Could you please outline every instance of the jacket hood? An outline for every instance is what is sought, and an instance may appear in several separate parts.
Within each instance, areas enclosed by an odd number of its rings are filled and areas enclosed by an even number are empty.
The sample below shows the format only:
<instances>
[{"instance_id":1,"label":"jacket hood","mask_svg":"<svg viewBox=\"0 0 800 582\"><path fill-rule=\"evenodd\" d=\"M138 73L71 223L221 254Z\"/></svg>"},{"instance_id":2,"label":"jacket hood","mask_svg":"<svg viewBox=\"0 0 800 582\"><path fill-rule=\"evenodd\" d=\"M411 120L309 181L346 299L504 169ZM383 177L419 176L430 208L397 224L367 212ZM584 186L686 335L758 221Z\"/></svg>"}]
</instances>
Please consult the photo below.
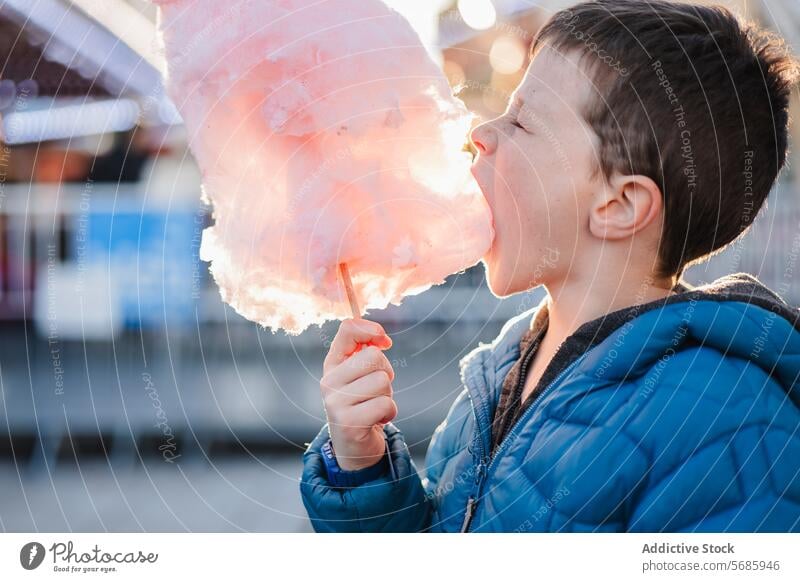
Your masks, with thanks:
<instances>
[{"instance_id":1,"label":"jacket hood","mask_svg":"<svg viewBox=\"0 0 800 582\"><path fill-rule=\"evenodd\" d=\"M723 277L711 283L696 287L687 286L687 291L645 305L636 317L628 320L599 344L590 350L581 366L584 373L598 373L606 381L622 380L644 374L662 359L682 350L698 346L715 349L725 356L739 359L744 364L756 365L779 382L791 399L800 407L800 310L789 305L752 275L739 273ZM495 376L499 368L507 367L509 358L518 358L518 344L538 306L508 321L495 341L490 344L482 344L461 360L462 379L466 379L483 373L487 388L498 385ZM486 400L492 400L494 395L485 394Z\"/></svg>"}]
</instances>

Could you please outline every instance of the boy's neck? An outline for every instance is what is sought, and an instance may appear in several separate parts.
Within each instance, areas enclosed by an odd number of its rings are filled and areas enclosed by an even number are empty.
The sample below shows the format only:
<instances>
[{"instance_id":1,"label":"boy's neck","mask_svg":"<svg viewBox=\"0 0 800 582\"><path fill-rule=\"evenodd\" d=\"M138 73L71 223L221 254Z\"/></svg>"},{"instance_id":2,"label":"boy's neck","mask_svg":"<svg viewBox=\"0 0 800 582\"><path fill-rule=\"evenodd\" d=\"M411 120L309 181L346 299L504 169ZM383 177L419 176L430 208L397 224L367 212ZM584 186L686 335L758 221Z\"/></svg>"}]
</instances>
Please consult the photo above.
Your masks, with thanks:
<instances>
[{"instance_id":1,"label":"boy's neck","mask_svg":"<svg viewBox=\"0 0 800 582\"><path fill-rule=\"evenodd\" d=\"M548 286L548 318L547 343L557 346L583 324L615 311L629 307L661 299L674 293L673 289L678 282L676 278L664 279L629 275L613 280L603 280L595 276L593 281L572 280L563 282L560 286Z\"/></svg>"}]
</instances>

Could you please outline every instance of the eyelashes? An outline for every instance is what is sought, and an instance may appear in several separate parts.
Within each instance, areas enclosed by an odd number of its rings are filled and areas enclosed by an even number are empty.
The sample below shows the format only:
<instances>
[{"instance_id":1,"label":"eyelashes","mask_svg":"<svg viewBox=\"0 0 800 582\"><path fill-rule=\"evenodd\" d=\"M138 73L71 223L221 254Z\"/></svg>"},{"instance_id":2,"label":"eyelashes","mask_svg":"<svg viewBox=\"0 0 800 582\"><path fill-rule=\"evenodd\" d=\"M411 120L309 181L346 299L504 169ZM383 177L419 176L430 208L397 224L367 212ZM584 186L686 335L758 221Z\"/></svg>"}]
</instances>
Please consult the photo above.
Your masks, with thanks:
<instances>
[{"instance_id":1,"label":"eyelashes","mask_svg":"<svg viewBox=\"0 0 800 582\"><path fill-rule=\"evenodd\" d=\"M506 112L507 123L514 128L519 129L527 133L532 133L525 128L519 121L517 117L519 113L516 109L512 109Z\"/></svg>"},{"instance_id":2,"label":"eyelashes","mask_svg":"<svg viewBox=\"0 0 800 582\"><path fill-rule=\"evenodd\" d=\"M520 129L524 131L525 129L518 120L518 116L519 112L517 108L514 108L506 113L508 117L510 125L516 128Z\"/></svg>"}]
</instances>

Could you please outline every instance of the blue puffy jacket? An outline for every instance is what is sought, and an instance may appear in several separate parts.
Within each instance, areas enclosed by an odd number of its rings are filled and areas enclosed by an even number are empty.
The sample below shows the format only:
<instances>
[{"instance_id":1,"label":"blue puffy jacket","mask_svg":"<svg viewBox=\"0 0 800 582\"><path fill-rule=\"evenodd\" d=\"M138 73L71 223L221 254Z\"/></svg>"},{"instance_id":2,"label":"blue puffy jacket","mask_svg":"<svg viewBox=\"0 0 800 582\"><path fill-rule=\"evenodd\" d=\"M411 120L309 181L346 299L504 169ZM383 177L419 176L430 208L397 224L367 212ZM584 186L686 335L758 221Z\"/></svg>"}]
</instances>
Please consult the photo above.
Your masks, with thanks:
<instances>
[{"instance_id":1,"label":"blue puffy jacket","mask_svg":"<svg viewBox=\"0 0 800 582\"><path fill-rule=\"evenodd\" d=\"M631 319L565 369L525 411L490 458L491 421L505 376L520 355L518 343L533 314L533 309L509 321L493 344L479 346L460 362L464 388L430 442L423 477L418 474L400 431L390 422L385 429L394 470L352 489L331 487L319 449L329 437L326 424L305 452L300 492L314 528L321 532L382 531L480 532L501 531L800 531L800 337L798 313L750 276L738 274L679 295L677 299Z\"/></svg>"}]
</instances>

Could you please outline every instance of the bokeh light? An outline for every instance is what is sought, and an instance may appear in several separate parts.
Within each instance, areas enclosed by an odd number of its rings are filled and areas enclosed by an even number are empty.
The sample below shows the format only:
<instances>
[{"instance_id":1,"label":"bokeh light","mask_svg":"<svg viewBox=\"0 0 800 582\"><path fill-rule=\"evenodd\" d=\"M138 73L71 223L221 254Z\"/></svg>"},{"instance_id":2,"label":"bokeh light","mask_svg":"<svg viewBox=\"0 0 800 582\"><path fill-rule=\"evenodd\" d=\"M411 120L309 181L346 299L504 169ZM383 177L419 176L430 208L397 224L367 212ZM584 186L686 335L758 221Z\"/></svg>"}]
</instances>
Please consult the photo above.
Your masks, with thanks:
<instances>
[{"instance_id":1,"label":"bokeh light","mask_svg":"<svg viewBox=\"0 0 800 582\"><path fill-rule=\"evenodd\" d=\"M461 16L465 23L470 27L477 30L484 30L490 28L495 24L497 16L496 10L491 0L458 0L458 9Z\"/></svg>"},{"instance_id":2,"label":"bokeh light","mask_svg":"<svg viewBox=\"0 0 800 582\"><path fill-rule=\"evenodd\" d=\"M522 67L525 61L526 53L524 45L518 39L508 36L499 36L494 42L490 51L490 63L493 69L498 72L504 74L513 74L518 72Z\"/></svg>"}]
</instances>

